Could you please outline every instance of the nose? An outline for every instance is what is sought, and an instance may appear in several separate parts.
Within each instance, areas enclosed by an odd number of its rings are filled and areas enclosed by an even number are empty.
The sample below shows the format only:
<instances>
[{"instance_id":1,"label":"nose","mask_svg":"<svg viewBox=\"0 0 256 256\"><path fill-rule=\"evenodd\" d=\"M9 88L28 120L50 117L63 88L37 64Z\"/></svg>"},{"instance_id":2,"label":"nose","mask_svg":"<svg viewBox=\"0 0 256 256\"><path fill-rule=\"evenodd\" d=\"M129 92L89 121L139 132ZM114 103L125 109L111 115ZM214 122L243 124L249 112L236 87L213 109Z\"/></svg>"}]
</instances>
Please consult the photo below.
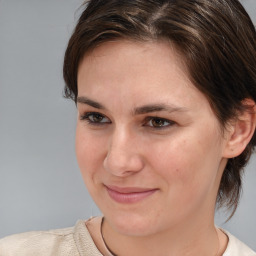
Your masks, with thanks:
<instances>
[{"instance_id":1,"label":"nose","mask_svg":"<svg viewBox=\"0 0 256 256\"><path fill-rule=\"evenodd\" d=\"M144 165L143 158L139 151L139 142L137 138L133 135L127 131L117 131L112 134L110 139L108 147L108 151L103 164L105 170L115 176L123 177L131 175L142 170Z\"/></svg>"}]
</instances>

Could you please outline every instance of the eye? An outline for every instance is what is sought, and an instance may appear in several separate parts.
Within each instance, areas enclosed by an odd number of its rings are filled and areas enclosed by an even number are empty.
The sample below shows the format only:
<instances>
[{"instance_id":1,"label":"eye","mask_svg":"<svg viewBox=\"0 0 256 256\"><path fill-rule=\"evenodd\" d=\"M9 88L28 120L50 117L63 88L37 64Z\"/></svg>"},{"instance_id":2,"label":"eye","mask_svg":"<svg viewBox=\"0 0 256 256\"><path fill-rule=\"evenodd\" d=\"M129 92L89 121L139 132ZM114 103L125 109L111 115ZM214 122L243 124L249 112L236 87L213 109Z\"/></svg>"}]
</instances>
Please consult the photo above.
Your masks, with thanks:
<instances>
[{"instance_id":1,"label":"eye","mask_svg":"<svg viewBox=\"0 0 256 256\"><path fill-rule=\"evenodd\" d=\"M111 123L111 121L105 116L99 113L95 112L90 112L86 113L84 115L80 116L80 120L85 120L90 124L100 125L108 123Z\"/></svg>"},{"instance_id":2,"label":"eye","mask_svg":"<svg viewBox=\"0 0 256 256\"><path fill-rule=\"evenodd\" d=\"M166 128L174 124L175 122L162 118L156 117L149 117L146 119L145 126L153 127L151 128Z\"/></svg>"}]
</instances>

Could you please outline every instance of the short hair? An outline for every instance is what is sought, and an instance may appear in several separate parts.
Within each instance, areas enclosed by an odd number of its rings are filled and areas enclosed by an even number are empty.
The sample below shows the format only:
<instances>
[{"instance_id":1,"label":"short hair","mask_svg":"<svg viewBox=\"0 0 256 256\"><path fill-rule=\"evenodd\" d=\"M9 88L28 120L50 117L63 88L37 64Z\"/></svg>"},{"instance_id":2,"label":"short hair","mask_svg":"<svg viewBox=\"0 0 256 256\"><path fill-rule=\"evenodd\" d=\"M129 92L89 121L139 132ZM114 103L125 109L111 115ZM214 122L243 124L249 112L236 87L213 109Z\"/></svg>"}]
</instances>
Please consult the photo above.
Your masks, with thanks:
<instances>
[{"instance_id":1,"label":"short hair","mask_svg":"<svg viewBox=\"0 0 256 256\"><path fill-rule=\"evenodd\" d=\"M206 96L223 130L231 119L236 118L241 111L249 111L243 103L244 99L249 98L256 101L256 33L255 28L249 16L238 0L195 0L191 1L183 0L89 0L84 3L85 8L80 17L68 44L65 54L63 72L65 83L64 96L77 101L77 78L78 68L82 58L97 46L105 42L125 39L142 42L157 41L164 40L171 43L183 58L188 70L188 75L193 85ZM238 205L241 190L243 169L247 163L255 146L256 140L255 133L246 148L238 157L229 159L223 173L218 192L216 204L219 207L226 206L229 210L233 210L231 216L233 215Z\"/></svg>"}]
</instances>

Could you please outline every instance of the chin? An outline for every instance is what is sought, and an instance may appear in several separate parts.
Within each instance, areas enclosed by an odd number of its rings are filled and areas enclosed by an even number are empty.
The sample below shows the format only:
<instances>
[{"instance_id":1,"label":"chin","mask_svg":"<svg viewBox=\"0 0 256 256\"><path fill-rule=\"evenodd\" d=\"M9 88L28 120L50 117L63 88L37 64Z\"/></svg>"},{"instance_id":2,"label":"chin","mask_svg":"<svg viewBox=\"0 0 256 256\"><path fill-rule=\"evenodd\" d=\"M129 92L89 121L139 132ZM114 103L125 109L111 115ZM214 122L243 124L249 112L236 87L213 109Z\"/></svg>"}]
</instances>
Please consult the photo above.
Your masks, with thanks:
<instances>
[{"instance_id":1,"label":"chin","mask_svg":"<svg viewBox=\"0 0 256 256\"><path fill-rule=\"evenodd\" d=\"M116 216L110 216L106 215L105 217L108 222L114 230L120 234L127 236L145 236L152 235L156 226L156 224L152 219L150 220L143 215L140 215L132 213L128 213L123 215L121 213L119 216L115 215Z\"/></svg>"}]
</instances>

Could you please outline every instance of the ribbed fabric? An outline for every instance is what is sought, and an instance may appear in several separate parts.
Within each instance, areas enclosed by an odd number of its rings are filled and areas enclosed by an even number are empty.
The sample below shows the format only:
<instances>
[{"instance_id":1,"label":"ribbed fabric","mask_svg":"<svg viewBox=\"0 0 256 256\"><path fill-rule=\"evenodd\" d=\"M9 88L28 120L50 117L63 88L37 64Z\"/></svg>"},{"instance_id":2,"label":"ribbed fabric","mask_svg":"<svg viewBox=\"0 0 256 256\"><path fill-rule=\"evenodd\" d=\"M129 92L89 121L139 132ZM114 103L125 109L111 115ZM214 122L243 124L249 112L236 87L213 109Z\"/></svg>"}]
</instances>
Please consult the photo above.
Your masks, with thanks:
<instances>
[{"instance_id":1,"label":"ribbed fabric","mask_svg":"<svg viewBox=\"0 0 256 256\"><path fill-rule=\"evenodd\" d=\"M54 230L50 231L30 232L10 236L0 240L0 256L81 256L78 251L73 237L74 233L74 228L66 228L68 229Z\"/></svg>"},{"instance_id":2,"label":"ribbed fabric","mask_svg":"<svg viewBox=\"0 0 256 256\"><path fill-rule=\"evenodd\" d=\"M91 237L85 225L85 221L80 220L76 223L75 227L47 231L31 232L13 235L0 240L0 256L103 256L98 250Z\"/></svg>"},{"instance_id":3,"label":"ribbed fabric","mask_svg":"<svg viewBox=\"0 0 256 256\"><path fill-rule=\"evenodd\" d=\"M52 230L48 231L30 232L10 236L0 240L0 256L104 256L99 251L94 243L92 238L83 220L81 220L76 223L75 227L63 229ZM222 256L256 256L256 253L228 232L223 230L229 238L229 242L226 251Z\"/></svg>"},{"instance_id":4,"label":"ribbed fabric","mask_svg":"<svg viewBox=\"0 0 256 256\"><path fill-rule=\"evenodd\" d=\"M102 255L98 250L92 239L88 230L85 225L85 221L78 221L76 225L74 231L74 238L77 248L79 252L80 256L102 256Z\"/></svg>"}]
</instances>

